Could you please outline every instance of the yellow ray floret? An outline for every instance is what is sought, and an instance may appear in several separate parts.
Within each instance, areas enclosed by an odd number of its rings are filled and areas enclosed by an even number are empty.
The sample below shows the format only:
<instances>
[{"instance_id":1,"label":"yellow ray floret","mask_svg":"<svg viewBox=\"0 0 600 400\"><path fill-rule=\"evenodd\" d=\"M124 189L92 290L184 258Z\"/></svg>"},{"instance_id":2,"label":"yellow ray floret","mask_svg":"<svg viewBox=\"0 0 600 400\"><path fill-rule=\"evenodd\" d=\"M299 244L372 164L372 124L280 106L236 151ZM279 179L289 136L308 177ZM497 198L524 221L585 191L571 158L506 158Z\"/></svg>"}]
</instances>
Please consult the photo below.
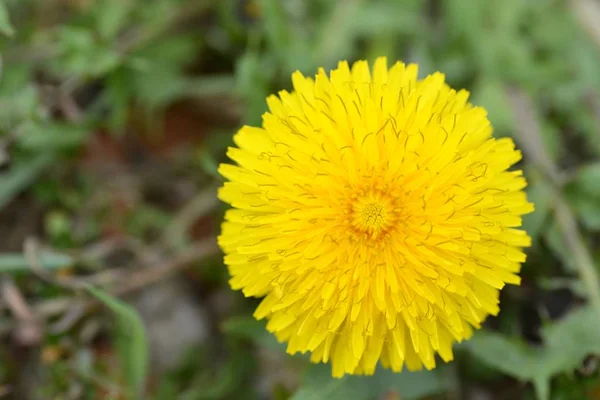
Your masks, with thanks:
<instances>
[{"instance_id":1,"label":"yellow ray floret","mask_svg":"<svg viewBox=\"0 0 600 400\"><path fill-rule=\"evenodd\" d=\"M267 329L288 344L288 353L311 352L312 362L331 362L333 375L373 374L378 362L391 370L434 368L436 352L445 361L453 360L452 343L468 338L488 315L498 313L499 291L506 284L520 284L519 269L526 256L520 249L530 245L530 238L520 229L522 215L534 210L522 189L527 185L521 171L507 170L522 158L511 139L495 139L484 109L468 104L468 92L451 90L439 72L417 80L417 66L398 63L388 69L386 58L378 58L371 70L366 62L342 63L328 75L322 68L313 80L296 71L292 76L294 90L267 98L270 111L264 114L262 127L244 127L233 137L237 147L229 149L228 155L237 165L221 164L220 173L229 180L220 190L219 198L233 207L227 212L219 240L231 277L230 286L248 296L264 297L254 316L268 319Z\"/></svg>"}]
</instances>

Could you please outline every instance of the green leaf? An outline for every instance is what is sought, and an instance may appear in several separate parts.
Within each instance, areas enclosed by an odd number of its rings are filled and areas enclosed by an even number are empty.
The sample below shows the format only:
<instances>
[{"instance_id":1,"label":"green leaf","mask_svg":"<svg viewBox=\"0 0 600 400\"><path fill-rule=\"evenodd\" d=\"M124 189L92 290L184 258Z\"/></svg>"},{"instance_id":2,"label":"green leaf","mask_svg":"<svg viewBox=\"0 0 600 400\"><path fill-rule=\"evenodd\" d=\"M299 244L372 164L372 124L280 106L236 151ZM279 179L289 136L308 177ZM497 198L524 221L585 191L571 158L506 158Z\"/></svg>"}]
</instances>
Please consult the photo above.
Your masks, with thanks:
<instances>
[{"instance_id":1,"label":"green leaf","mask_svg":"<svg viewBox=\"0 0 600 400\"><path fill-rule=\"evenodd\" d=\"M402 399L407 400L438 394L448 390L450 383L443 375L441 371L425 371L414 372L404 371L398 374L386 369L378 369L373 376L346 376L342 378L332 378L331 373L331 366L326 364L318 364L310 366L298 391L292 396L291 400L344 400L348 399L357 400L369 400L376 399L391 391L398 393Z\"/></svg>"},{"instance_id":2,"label":"green leaf","mask_svg":"<svg viewBox=\"0 0 600 400\"><path fill-rule=\"evenodd\" d=\"M35 86L31 84L32 77L34 72L34 68L32 63L22 62L15 61L8 65L3 65L2 74L0 81L0 96L4 97L7 96L13 96L27 86Z\"/></svg>"},{"instance_id":3,"label":"green leaf","mask_svg":"<svg viewBox=\"0 0 600 400\"><path fill-rule=\"evenodd\" d=\"M59 32L58 48L61 55L52 60L53 68L57 74L96 77L102 76L117 67L122 60L122 55L109 44L100 43L92 30L81 27L69 26L62 26Z\"/></svg>"},{"instance_id":4,"label":"green leaf","mask_svg":"<svg viewBox=\"0 0 600 400\"><path fill-rule=\"evenodd\" d=\"M179 98L191 95L199 95L205 93L213 94L225 91L232 90L234 82L232 78L226 77L205 77L193 79L184 75L184 69L194 58L202 42L190 35L180 35L156 41L134 53L135 64L131 63L123 72L123 77L116 82L120 91L128 90L130 96L135 95L149 109L159 108ZM168 82L169 84L157 85L157 82Z\"/></svg>"},{"instance_id":5,"label":"green leaf","mask_svg":"<svg viewBox=\"0 0 600 400\"><path fill-rule=\"evenodd\" d=\"M82 126L68 124L55 122L47 123L39 123L30 121L21 126L19 142L23 148L40 151L42 150L68 148L80 145L87 136L90 131L86 127Z\"/></svg>"},{"instance_id":6,"label":"green leaf","mask_svg":"<svg viewBox=\"0 0 600 400\"><path fill-rule=\"evenodd\" d=\"M589 354L600 354L600 328L598 324L599 314L593 307L583 307L570 313L563 319L542 328L543 348L532 348L521 342L512 341L499 334L482 331L478 332L468 344L468 348L473 354L484 362L508 375L523 381L529 381L533 383L539 398L545 400L550 398L550 380L559 373L570 372L579 366Z\"/></svg>"},{"instance_id":7,"label":"green leaf","mask_svg":"<svg viewBox=\"0 0 600 400\"><path fill-rule=\"evenodd\" d=\"M577 170L571 181L567 184L564 190L565 197L575 213L584 226L591 230L600 230L600 189L598 183L600 180L600 162L585 165Z\"/></svg>"},{"instance_id":8,"label":"green leaf","mask_svg":"<svg viewBox=\"0 0 600 400\"><path fill-rule=\"evenodd\" d=\"M558 259L562 261L564 267L569 271L575 273L577 272L577 267L571 253L564 244L563 234L555 219L544 232L544 238L551 251Z\"/></svg>"},{"instance_id":9,"label":"green leaf","mask_svg":"<svg viewBox=\"0 0 600 400\"><path fill-rule=\"evenodd\" d=\"M5 2L2 0L0 0L0 33L10 37L14 35L15 32L9 18L9 14Z\"/></svg>"},{"instance_id":10,"label":"green leaf","mask_svg":"<svg viewBox=\"0 0 600 400\"><path fill-rule=\"evenodd\" d=\"M600 198L600 162L587 164L578 169L573 179L569 184L569 186L573 186L582 192Z\"/></svg>"},{"instance_id":11,"label":"green leaf","mask_svg":"<svg viewBox=\"0 0 600 400\"><path fill-rule=\"evenodd\" d=\"M148 347L147 338L143 323L140 316L134 308L118 299L111 296L99 289L90 286L87 288L90 293L104 303L115 315L116 323L117 347L119 351L123 370L127 384L134 398L142 398L148 366Z\"/></svg>"},{"instance_id":12,"label":"green leaf","mask_svg":"<svg viewBox=\"0 0 600 400\"><path fill-rule=\"evenodd\" d=\"M233 91L235 87L235 79L230 75L214 75L201 78L188 78L183 81L184 86L179 88L177 95L177 97L205 97L230 95Z\"/></svg>"},{"instance_id":13,"label":"green leaf","mask_svg":"<svg viewBox=\"0 0 600 400\"><path fill-rule=\"evenodd\" d=\"M557 162L564 154L565 150L564 146L562 142L562 131L553 123L549 121L544 119L545 118L541 115L537 118L540 122L541 132L541 137L543 145L546 150L552 161Z\"/></svg>"},{"instance_id":14,"label":"green leaf","mask_svg":"<svg viewBox=\"0 0 600 400\"><path fill-rule=\"evenodd\" d=\"M39 155L24 165L17 165L7 172L3 174L0 174L0 209L1 209L23 190L27 188L35 179L39 175L46 170L49 165L54 161L54 154L46 152Z\"/></svg>"},{"instance_id":15,"label":"green leaf","mask_svg":"<svg viewBox=\"0 0 600 400\"><path fill-rule=\"evenodd\" d=\"M202 170L205 174L214 178L218 180L222 179L218 171L219 165L214 155L209 152L208 149L201 149L198 154L199 165Z\"/></svg>"},{"instance_id":16,"label":"green leaf","mask_svg":"<svg viewBox=\"0 0 600 400\"><path fill-rule=\"evenodd\" d=\"M269 94L269 82L272 78L274 74L272 67L275 60L271 59L267 59L265 63L260 63L264 58L251 50L238 58L236 66L236 84L237 90L246 104L246 111L244 117L244 123L251 125L260 124L261 116L267 109L266 98Z\"/></svg>"},{"instance_id":17,"label":"green leaf","mask_svg":"<svg viewBox=\"0 0 600 400\"><path fill-rule=\"evenodd\" d=\"M96 26L99 33L104 39L110 39L115 37L119 32L126 21L128 16L132 10L135 3L130 0L102 0L96 3Z\"/></svg>"},{"instance_id":18,"label":"green leaf","mask_svg":"<svg viewBox=\"0 0 600 400\"><path fill-rule=\"evenodd\" d=\"M548 219L552 206L552 191L550 186L544 181L540 179L531 184L527 189L528 201L534 204L535 208L535 212L523 216L523 227L532 239L533 241L537 240L539 234L543 231L544 225Z\"/></svg>"},{"instance_id":19,"label":"green leaf","mask_svg":"<svg viewBox=\"0 0 600 400\"><path fill-rule=\"evenodd\" d=\"M7 131L17 129L23 121L33 117L37 117L40 113L38 92L32 84L10 94L3 95L0 99L0 129ZM5 76L4 79L11 79Z\"/></svg>"},{"instance_id":20,"label":"green leaf","mask_svg":"<svg viewBox=\"0 0 600 400\"><path fill-rule=\"evenodd\" d=\"M357 34L369 36L375 35L388 34L414 35L422 31L426 28L425 21L420 9L422 5L420 1L405 1L399 2L366 2L362 1L357 4L359 8L358 12L359 18L349 20L352 26L352 34ZM344 7L351 8L350 4ZM342 2L338 4L344 4L347 2Z\"/></svg>"},{"instance_id":21,"label":"green leaf","mask_svg":"<svg viewBox=\"0 0 600 400\"><path fill-rule=\"evenodd\" d=\"M136 51L131 55L135 58L143 60L143 64L145 64L147 69L152 69L156 65L162 68L168 68L173 70L177 70L181 69L192 62L199 49L203 45L203 41L191 34L178 34L154 40ZM142 70L146 68L139 68Z\"/></svg>"},{"instance_id":22,"label":"green leaf","mask_svg":"<svg viewBox=\"0 0 600 400\"><path fill-rule=\"evenodd\" d=\"M240 3L236 0L224 0L215 3L218 20L219 25L226 31L231 38L237 41L241 40L245 34L244 18L239 18L240 11L239 8ZM256 2L252 3L246 3L256 6Z\"/></svg>"},{"instance_id":23,"label":"green leaf","mask_svg":"<svg viewBox=\"0 0 600 400\"><path fill-rule=\"evenodd\" d=\"M315 46L313 59L327 68L336 66L338 60L349 58L355 47L355 43L361 24L365 21L364 17L368 16L366 9L360 10L361 0L348 0L341 2L332 2L332 7L327 18L322 24L321 31L315 41L319 45Z\"/></svg>"},{"instance_id":24,"label":"green leaf","mask_svg":"<svg viewBox=\"0 0 600 400\"><path fill-rule=\"evenodd\" d=\"M24 255L20 253L0 253L0 273L27 271L31 269L28 262ZM57 253L43 253L39 255L38 261L43 269L57 269L70 266L73 264L73 260L69 255Z\"/></svg>"},{"instance_id":25,"label":"green leaf","mask_svg":"<svg viewBox=\"0 0 600 400\"><path fill-rule=\"evenodd\" d=\"M107 119L112 132L119 132L126 124L129 111L129 104L133 98L133 90L129 72L126 67L121 67L109 74L106 80L106 89L101 97L101 101L109 111Z\"/></svg>"},{"instance_id":26,"label":"green leaf","mask_svg":"<svg viewBox=\"0 0 600 400\"><path fill-rule=\"evenodd\" d=\"M168 73L157 80L158 74L151 75L155 77L150 79L150 75L144 76L140 75L136 80L138 93L145 105L151 109L167 105L177 100L185 98L199 98L230 94L234 90L235 82L233 78L229 75L198 78L187 78L178 74L168 75L169 71L159 71ZM169 84L157 89L155 82L159 81L169 82Z\"/></svg>"},{"instance_id":27,"label":"green leaf","mask_svg":"<svg viewBox=\"0 0 600 400\"><path fill-rule=\"evenodd\" d=\"M531 379L531 369L535 362L535 357L532 353L532 350L525 344L519 341L511 340L501 334L484 331L480 331L467 343L468 347L472 353L482 361L503 373L517 378L521 380L527 380Z\"/></svg>"},{"instance_id":28,"label":"green leaf","mask_svg":"<svg viewBox=\"0 0 600 400\"><path fill-rule=\"evenodd\" d=\"M42 113L40 105L39 92L32 78L33 72L32 63L22 63L17 62L7 65L3 65L1 69L0 84L0 130L9 131L16 129L24 121L41 116Z\"/></svg>"},{"instance_id":29,"label":"green leaf","mask_svg":"<svg viewBox=\"0 0 600 400\"><path fill-rule=\"evenodd\" d=\"M264 18L265 29L269 43L278 54L282 60L284 59L291 42L292 36L289 28L290 24L287 16L283 7L283 3L277 0L260 0L259 2Z\"/></svg>"},{"instance_id":30,"label":"green leaf","mask_svg":"<svg viewBox=\"0 0 600 400\"><path fill-rule=\"evenodd\" d=\"M567 191L568 195L565 196L578 218L585 227L591 230L600 230L600 198L592 197L588 195L577 192Z\"/></svg>"},{"instance_id":31,"label":"green leaf","mask_svg":"<svg viewBox=\"0 0 600 400\"><path fill-rule=\"evenodd\" d=\"M542 277L537 278L536 282L539 288L546 291L549 291L565 289L570 290L574 294L582 298L586 298L588 294L585 283L577 278L548 277Z\"/></svg>"},{"instance_id":32,"label":"green leaf","mask_svg":"<svg viewBox=\"0 0 600 400\"><path fill-rule=\"evenodd\" d=\"M506 91L505 85L500 80L486 79L482 79L474 90L473 99L474 104L482 106L489 112L489 118L495 130L501 135L508 135L514 130L515 122L515 118Z\"/></svg>"}]
</instances>

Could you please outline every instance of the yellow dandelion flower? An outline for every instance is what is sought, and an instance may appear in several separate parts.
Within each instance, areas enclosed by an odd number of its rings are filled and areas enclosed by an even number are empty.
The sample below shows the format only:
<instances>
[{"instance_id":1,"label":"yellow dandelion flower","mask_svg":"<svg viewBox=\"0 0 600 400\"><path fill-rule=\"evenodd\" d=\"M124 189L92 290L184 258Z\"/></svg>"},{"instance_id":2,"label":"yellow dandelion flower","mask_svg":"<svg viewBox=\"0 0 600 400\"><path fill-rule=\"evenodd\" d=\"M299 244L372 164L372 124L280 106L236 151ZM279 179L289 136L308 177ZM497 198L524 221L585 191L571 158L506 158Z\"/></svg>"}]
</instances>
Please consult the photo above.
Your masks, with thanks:
<instances>
[{"instance_id":1,"label":"yellow dandelion flower","mask_svg":"<svg viewBox=\"0 0 600 400\"><path fill-rule=\"evenodd\" d=\"M453 358L452 343L468 338L487 316L498 314L499 291L506 284L520 284L518 273L526 255L520 250L532 242L521 227L521 216L534 210L523 190L526 185L522 172L506 170L522 158L510 138L495 139L484 109L468 104L468 92L451 90L440 72L418 80L417 66L398 63L388 69L386 58L377 59L371 71L365 60L349 65L344 61L328 75L322 68L313 80L296 71L292 76L294 90L267 98L270 111L264 114L262 128L245 126L233 137L237 147L228 149L228 155L237 165L221 164L220 173L229 180L220 190L219 198L233 206L226 214L219 240L231 277L230 286L248 296L265 297L253 315L258 319L268 318L267 329L287 344L288 353L311 352L312 362L331 362L333 377L349 374L374 374L377 363L396 371L436 367L436 352L446 363Z\"/></svg>"}]
</instances>

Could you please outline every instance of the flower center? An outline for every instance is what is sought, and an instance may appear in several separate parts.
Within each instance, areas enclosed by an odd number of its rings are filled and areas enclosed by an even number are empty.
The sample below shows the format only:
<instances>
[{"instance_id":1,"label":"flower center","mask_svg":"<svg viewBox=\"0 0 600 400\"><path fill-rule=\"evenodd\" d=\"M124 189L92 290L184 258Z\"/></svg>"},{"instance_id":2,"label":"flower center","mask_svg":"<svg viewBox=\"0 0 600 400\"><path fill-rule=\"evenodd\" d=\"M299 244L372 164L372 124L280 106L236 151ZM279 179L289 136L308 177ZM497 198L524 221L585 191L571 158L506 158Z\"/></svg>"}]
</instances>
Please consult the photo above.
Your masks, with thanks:
<instances>
[{"instance_id":1,"label":"flower center","mask_svg":"<svg viewBox=\"0 0 600 400\"><path fill-rule=\"evenodd\" d=\"M388 233L396 220L396 207L394 199L385 193L375 191L357 196L352 203L350 221L354 229L355 233L367 238L376 239Z\"/></svg>"}]
</instances>

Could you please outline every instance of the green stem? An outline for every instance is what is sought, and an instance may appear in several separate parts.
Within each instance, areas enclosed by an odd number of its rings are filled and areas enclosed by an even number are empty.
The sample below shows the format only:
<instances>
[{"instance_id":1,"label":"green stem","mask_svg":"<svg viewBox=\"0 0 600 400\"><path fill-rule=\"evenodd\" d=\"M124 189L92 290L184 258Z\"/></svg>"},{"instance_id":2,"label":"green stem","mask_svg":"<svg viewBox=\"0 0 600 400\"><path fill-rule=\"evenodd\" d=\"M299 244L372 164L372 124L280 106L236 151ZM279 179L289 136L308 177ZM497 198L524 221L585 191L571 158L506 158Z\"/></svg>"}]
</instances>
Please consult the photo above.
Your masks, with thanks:
<instances>
[{"instance_id":1,"label":"green stem","mask_svg":"<svg viewBox=\"0 0 600 400\"><path fill-rule=\"evenodd\" d=\"M555 190L554 196L555 200L555 208L554 213L567 247L573 255L578 271L579 276L588 294L590 303L600 312L600 278L596 266L580 232L577 225L576 219L571 210L561 195Z\"/></svg>"},{"instance_id":2,"label":"green stem","mask_svg":"<svg viewBox=\"0 0 600 400\"><path fill-rule=\"evenodd\" d=\"M568 250L573 256L579 277L585 287L590 304L600 313L600 279L597 268L587 247L577 224L577 220L570 207L565 200L560 189L563 183L560 172L544 147L541 130L537 118L536 109L530 97L521 90L509 90L507 94L512 104L519 128L516 133L516 138L526 154L529 161L547 180L551 188L554 202L554 214Z\"/></svg>"}]
</instances>

